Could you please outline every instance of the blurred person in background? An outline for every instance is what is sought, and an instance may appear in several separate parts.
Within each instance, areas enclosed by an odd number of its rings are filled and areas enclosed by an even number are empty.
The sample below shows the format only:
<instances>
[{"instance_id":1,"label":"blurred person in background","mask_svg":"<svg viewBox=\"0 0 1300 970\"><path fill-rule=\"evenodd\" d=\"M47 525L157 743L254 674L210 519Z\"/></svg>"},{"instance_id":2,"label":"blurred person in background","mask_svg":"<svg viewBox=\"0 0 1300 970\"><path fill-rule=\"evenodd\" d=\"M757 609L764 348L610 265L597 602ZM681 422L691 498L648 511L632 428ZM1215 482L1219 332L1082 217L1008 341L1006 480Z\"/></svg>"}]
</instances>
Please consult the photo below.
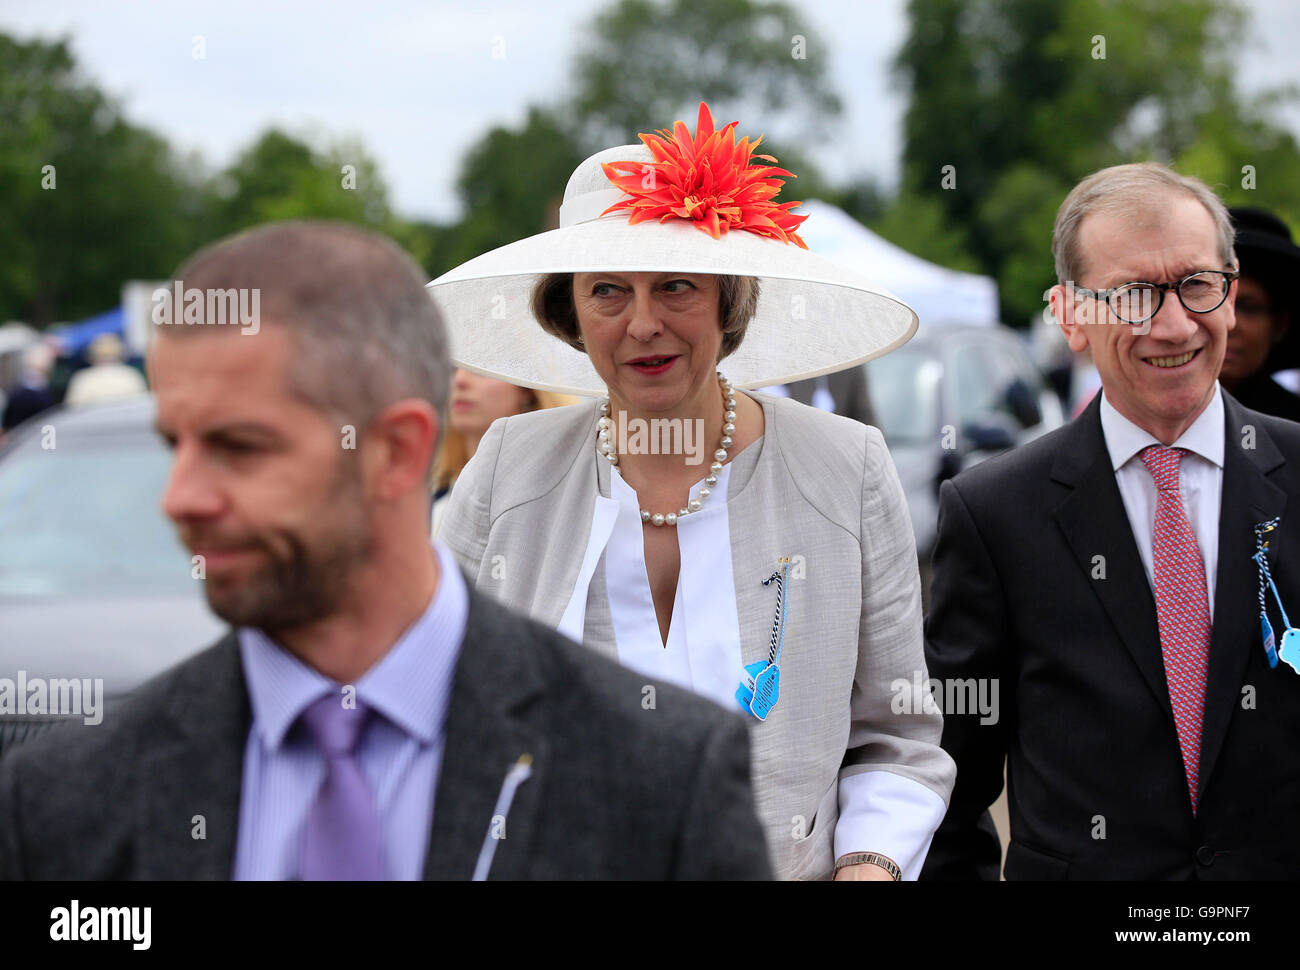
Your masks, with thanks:
<instances>
[{"instance_id":1,"label":"blurred person in background","mask_svg":"<svg viewBox=\"0 0 1300 970\"><path fill-rule=\"evenodd\" d=\"M870 397L865 366L857 366L785 385L775 385L761 390L776 396L786 396L803 404L845 416L864 424L875 425L876 421Z\"/></svg>"},{"instance_id":2,"label":"blurred person in background","mask_svg":"<svg viewBox=\"0 0 1300 970\"><path fill-rule=\"evenodd\" d=\"M91 343L88 354L92 366L75 372L68 385L64 403L73 407L130 399L147 393L146 381L140 371L124 362L124 344L115 334L101 334Z\"/></svg>"},{"instance_id":3,"label":"blurred person in background","mask_svg":"<svg viewBox=\"0 0 1300 970\"><path fill-rule=\"evenodd\" d=\"M23 372L19 383L10 394L3 411L2 430L7 432L23 421L52 407L59 402L49 386L49 379L56 356L52 348L42 341L33 345L23 353Z\"/></svg>"},{"instance_id":4,"label":"blurred person in background","mask_svg":"<svg viewBox=\"0 0 1300 970\"><path fill-rule=\"evenodd\" d=\"M477 449L479 441L496 419L537 410L577 403L573 398L552 392L521 387L458 368L453 375L447 418L447 427L434 459L433 485L435 490L432 514L432 535L436 537L452 486Z\"/></svg>"},{"instance_id":5,"label":"blurred person in background","mask_svg":"<svg viewBox=\"0 0 1300 970\"><path fill-rule=\"evenodd\" d=\"M1295 324L1300 301L1300 246L1296 245L1286 224L1274 214L1257 208L1241 207L1229 209L1237 232L1235 244L1241 271L1235 308L1236 324L1229 336L1220 380L1238 401L1250 409L1300 422L1300 397L1280 385L1270 376L1279 371L1300 366L1300 329Z\"/></svg>"}]
</instances>

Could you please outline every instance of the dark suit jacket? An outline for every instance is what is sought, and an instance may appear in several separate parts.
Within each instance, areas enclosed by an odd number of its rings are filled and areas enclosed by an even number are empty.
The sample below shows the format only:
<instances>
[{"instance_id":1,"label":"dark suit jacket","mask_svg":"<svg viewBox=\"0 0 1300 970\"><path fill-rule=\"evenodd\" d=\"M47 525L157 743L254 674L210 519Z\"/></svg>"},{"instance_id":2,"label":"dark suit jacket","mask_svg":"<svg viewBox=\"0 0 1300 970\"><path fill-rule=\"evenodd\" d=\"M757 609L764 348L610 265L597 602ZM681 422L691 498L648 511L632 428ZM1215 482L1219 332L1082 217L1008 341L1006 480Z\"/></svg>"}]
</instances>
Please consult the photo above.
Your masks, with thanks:
<instances>
[{"instance_id":1,"label":"dark suit jacket","mask_svg":"<svg viewBox=\"0 0 1300 970\"><path fill-rule=\"evenodd\" d=\"M1234 390L1234 396L1243 405L1253 410L1294 421L1300 421L1300 397L1279 384L1268 373L1259 373L1249 378Z\"/></svg>"},{"instance_id":2,"label":"dark suit jacket","mask_svg":"<svg viewBox=\"0 0 1300 970\"><path fill-rule=\"evenodd\" d=\"M875 417L869 394L865 369L861 365L825 375L828 390L835 404L835 413L846 416L865 424L875 425ZM804 404L812 405L814 393L821 378L812 378L788 384L787 389L790 397Z\"/></svg>"},{"instance_id":3,"label":"dark suit jacket","mask_svg":"<svg viewBox=\"0 0 1300 970\"><path fill-rule=\"evenodd\" d=\"M496 879L769 879L765 844L750 794L748 736L741 718L685 691L658 684L653 709L643 708L644 679L489 601L470 585L470 610L447 715L445 747L424 874L428 879L467 879L472 875L506 772L524 752L532 754L532 774L517 790L489 875ZM36 879L229 879L234 868L243 754L252 716L234 634L143 686L95 727L61 725L0 759L0 877ZM206 840L191 837L197 815L206 819Z\"/></svg>"},{"instance_id":4,"label":"dark suit jacket","mask_svg":"<svg viewBox=\"0 0 1300 970\"><path fill-rule=\"evenodd\" d=\"M1007 879L1220 879L1300 877L1300 676L1283 662L1270 670L1261 641L1253 525L1275 516L1283 517L1270 548L1274 578L1293 617L1300 608L1300 518L1287 513L1288 495L1300 494L1300 426L1244 409L1225 393L1226 438L1213 629L1207 675L1197 814L1192 814L1164 671L1153 594L1124 509L1102 433L1099 396L1074 423L1004 456L978 465L943 484L930 613L925 632L931 678L999 678L998 723L981 726L979 716L946 712L943 742L959 769L947 816L930 849L923 878L996 878L1000 848L986 809L1002 790L1005 755L1011 834L1005 869Z\"/></svg>"},{"instance_id":5,"label":"dark suit jacket","mask_svg":"<svg viewBox=\"0 0 1300 970\"><path fill-rule=\"evenodd\" d=\"M0 423L0 430L8 431L32 417L54 406L58 401L46 387L39 388L22 385L11 393L6 403Z\"/></svg>"}]
</instances>

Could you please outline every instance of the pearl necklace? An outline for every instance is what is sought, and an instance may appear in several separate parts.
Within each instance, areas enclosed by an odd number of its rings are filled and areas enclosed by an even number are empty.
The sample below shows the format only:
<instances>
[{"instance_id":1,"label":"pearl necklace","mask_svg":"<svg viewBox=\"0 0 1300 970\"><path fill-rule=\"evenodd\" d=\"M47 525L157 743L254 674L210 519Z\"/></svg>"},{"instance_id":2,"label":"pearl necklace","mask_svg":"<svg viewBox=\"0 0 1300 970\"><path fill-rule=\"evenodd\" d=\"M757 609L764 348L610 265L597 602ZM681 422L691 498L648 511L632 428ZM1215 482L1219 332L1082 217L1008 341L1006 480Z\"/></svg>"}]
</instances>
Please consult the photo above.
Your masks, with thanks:
<instances>
[{"instance_id":1,"label":"pearl necklace","mask_svg":"<svg viewBox=\"0 0 1300 970\"><path fill-rule=\"evenodd\" d=\"M676 512L654 513L640 508L641 521L656 526L675 526L679 520L689 514L700 511L704 500L708 498L718 481L718 475L727 459L729 449L733 443L731 435L735 432L736 402L732 385L719 370L717 375L724 397L724 421L719 447L714 453L714 460L710 466L710 472L698 493L698 497L690 499L687 505ZM600 451L612 466L618 466L618 457L611 435L611 425L609 400L607 396L601 403L597 437Z\"/></svg>"}]
</instances>

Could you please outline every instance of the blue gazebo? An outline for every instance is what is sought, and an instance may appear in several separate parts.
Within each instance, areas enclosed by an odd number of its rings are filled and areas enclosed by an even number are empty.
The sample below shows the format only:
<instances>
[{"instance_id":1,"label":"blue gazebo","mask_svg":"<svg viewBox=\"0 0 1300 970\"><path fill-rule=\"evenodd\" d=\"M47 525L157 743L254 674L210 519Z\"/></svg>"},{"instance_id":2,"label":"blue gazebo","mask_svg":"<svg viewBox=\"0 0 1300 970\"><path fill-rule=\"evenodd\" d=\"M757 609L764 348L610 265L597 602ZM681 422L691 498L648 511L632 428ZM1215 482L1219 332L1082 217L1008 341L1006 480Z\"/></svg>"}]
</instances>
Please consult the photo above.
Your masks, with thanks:
<instances>
[{"instance_id":1,"label":"blue gazebo","mask_svg":"<svg viewBox=\"0 0 1300 970\"><path fill-rule=\"evenodd\" d=\"M73 357L79 356L95 338L106 333L112 333L124 339L125 316L123 309L120 305L109 310L78 322L51 329L49 333L61 341L64 356Z\"/></svg>"}]
</instances>

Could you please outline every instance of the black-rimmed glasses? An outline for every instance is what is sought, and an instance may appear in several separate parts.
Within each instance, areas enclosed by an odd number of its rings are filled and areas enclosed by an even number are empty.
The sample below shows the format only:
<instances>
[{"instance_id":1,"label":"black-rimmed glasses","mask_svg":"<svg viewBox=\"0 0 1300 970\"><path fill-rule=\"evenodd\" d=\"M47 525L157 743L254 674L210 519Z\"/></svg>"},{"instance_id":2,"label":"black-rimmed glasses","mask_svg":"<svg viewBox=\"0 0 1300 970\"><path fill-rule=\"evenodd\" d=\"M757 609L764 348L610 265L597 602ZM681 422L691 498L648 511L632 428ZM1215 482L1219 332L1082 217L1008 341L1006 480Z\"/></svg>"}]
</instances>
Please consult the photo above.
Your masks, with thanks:
<instances>
[{"instance_id":1,"label":"black-rimmed glasses","mask_svg":"<svg viewBox=\"0 0 1300 970\"><path fill-rule=\"evenodd\" d=\"M1239 271L1200 271L1189 275L1177 282L1157 283L1138 281L1127 283L1107 290L1095 291L1075 286L1074 291L1084 296L1105 302L1116 317L1126 323L1139 324L1150 320L1161 308L1166 291L1174 290L1183 306L1190 312L1207 313L1217 309L1225 301L1232 282L1241 276Z\"/></svg>"}]
</instances>

